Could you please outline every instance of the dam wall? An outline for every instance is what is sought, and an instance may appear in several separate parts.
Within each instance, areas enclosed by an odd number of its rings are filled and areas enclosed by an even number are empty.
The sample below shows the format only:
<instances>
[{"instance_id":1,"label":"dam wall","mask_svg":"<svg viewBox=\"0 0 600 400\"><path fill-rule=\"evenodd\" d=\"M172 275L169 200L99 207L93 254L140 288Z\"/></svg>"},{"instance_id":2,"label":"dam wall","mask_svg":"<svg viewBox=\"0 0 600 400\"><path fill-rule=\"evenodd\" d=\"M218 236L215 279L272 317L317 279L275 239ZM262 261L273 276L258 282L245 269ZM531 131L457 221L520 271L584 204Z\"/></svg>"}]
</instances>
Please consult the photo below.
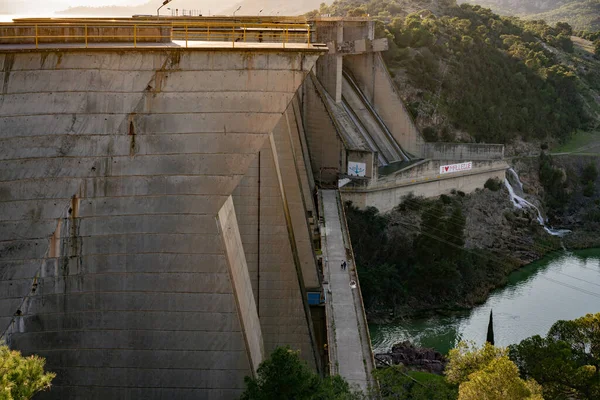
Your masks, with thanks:
<instances>
[{"instance_id":1,"label":"dam wall","mask_svg":"<svg viewBox=\"0 0 600 400\"><path fill-rule=\"evenodd\" d=\"M0 52L0 139L2 146L0 165L0 294L0 326L10 347L47 357L47 368L58 373L51 391L38 396L42 399L168 398L187 399L236 399L244 388L243 376L252 375L265 353L279 342L301 349L306 360L315 359L302 282L302 264L274 253L272 263L264 262L264 301L256 292L247 247L242 255L237 247L251 238L242 223L249 213L239 202L238 185L253 176L260 151L273 168L274 158L270 136L320 52L309 48L302 50L193 50L147 49L135 51L83 50ZM263 241L264 251L296 245L284 231L290 229L288 219L282 219L281 177L270 177L263 216L274 217L261 230L278 242Z\"/></svg>"},{"instance_id":2,"label":"dam wall","mask_svg":"<svg viewBox=\"0 0 600 400\"><path fill-rule=\"evenodd\" d=\"M309 151L314 179L322 184L336 184L345 161L346 145L338 131L334 118L323 98L326 94L316 77L311 74L306 80L303 86L303 96L304 125L306 130L307 146Z\"/></svg>"}]
</instances>

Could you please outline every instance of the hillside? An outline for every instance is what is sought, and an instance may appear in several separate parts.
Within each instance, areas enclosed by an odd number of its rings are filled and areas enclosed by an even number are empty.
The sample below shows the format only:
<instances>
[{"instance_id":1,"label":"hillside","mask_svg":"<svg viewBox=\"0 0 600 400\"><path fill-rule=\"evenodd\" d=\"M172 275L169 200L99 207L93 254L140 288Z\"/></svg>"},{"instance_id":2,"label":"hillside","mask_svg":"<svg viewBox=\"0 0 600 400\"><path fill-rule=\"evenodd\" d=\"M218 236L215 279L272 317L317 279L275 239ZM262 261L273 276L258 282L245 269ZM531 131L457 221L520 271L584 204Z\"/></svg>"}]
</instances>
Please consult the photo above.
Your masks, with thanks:
<instances>
[{"instance_id":1,"label":"hillside","mask_svg":"<svg viewBox=\"0 0 600 400\"><path fill-rule=\"evenodd\" d=\"M518 138L530 141L552 140L565 141L576 131L596 128L600 120L600 62L590 53L573 44L569 26L551 27L542 22L531 22L512 17L501 17L484 8L463 4L432 2L432 9L406 15L399 0L371 1L344 0L335 2L325 10L335 15L352 15L369 14L382 21L378 34L389 38L391 48L384 56L407 105L421 131L428 141L467 141L509 143Z\"/></svg>"},{"instance_id":2,"label":"hillside","mask_svg":"<svg viewBox=\"0 0 600 400\"><path fill-rule=\"evenodd\" d=\"M502 15L519 15L536 14L545 12L556 9L573 1L574 0L538 0L534 1L526 0L465 0L458 3L468 3L472 5L479 5L491 8L495 12Z\"/></svg>"},{"instance_id":3,"label":"hillside","mask_svg":"<svg viewBox=\"0 0 600 400\"><path fill-rule=\"evenodd\" d=\"M322 7L306 14L310 16L316 16L319 14L329 14L333 16L360 16L367 15L385 22L389 22L393 18L401 17L403 18L412 13L426 9L431 11L436 14L440 14L450 6L456 5L455 0L375 0L371 1L365 0L334 0L330 5Z\"/></svg>"},{"instance_id":4,"label":"hillside","mask_svg":"<svg viewBox=\"0 0 600 400\"><path fill-rule=\"evenodd\" d=\"M600 0L583 0L570 2L552 10L542 13L530 15L525 18L530 19L541 19L550 24L555 24L561 21L567 22L576 30L600 31Z\"/></svg>"},{"instance_id":5,"label":"hillside","mask_svg":"<svg viewBox=\"0 0 600 400\"><path fill-rule=\"evenodd\" d=\"M600 30L600 0L541 0L533 2L524 0L466 0L463 2L473 5L479 5L490 8L495 12L501 15L517 16L531 20L543 20L552 25L558 22L567 22L577 30L582 30L595 31Z\"/></svg>"}]
</instances>

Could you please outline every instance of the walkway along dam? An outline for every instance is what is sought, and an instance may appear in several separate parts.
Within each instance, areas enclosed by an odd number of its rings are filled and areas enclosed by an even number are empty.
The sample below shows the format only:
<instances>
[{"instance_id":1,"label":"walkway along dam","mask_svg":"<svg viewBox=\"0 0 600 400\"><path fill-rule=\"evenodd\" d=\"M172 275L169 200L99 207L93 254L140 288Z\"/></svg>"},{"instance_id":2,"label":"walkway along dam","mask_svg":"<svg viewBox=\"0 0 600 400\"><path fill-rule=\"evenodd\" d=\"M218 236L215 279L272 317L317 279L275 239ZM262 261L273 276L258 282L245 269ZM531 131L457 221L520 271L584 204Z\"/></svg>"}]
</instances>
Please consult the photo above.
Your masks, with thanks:
<instances>
[{"instance_id":1,"label":"walkway along dam","mask_svg":"<svg viewBox=\"0 0 600 400\"><path fill-rule=\"evenodd\" d=\"M347 20L328 18L308 22L297 18L192 18L96 20L18 20L0 27L0 335L12 348L46 357L48 369L57 373L52 390L38 396L42 399L236 399L244 389L243 377L255 374L259 364L276 346L291 345L319 373L338 373L361 389L370 386L373 360L360 289L342 204L346 200L388 211L407 193L433 197L453 189L470 191L506 170L502 146L425 143L406 111L380 56L388 42L374 37L373 23L366 19ZM347 260L347 271L338 267Z\"/></svg>"}]
</instances>

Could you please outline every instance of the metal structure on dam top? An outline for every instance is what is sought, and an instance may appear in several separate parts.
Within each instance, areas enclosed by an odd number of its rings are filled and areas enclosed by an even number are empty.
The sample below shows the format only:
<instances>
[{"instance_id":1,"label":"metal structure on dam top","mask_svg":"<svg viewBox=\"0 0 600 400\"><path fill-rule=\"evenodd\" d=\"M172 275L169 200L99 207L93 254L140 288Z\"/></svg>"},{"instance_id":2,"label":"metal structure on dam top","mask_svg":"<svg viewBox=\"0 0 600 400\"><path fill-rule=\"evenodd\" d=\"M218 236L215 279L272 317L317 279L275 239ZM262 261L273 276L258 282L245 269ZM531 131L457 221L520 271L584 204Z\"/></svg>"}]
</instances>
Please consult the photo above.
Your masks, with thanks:
<instances>
[{"instance_id":1,"label":"metal structure on dam top","mask_svg":"<svg viewBox=\"0 0 600 400\"><path fill-rule=\"evenodd\" d=\"M283 48L290 47L294 48L311 46L312 27L309 23L299 21L285 22L264 22L242 18L232 19L197 17L188 18L171 18L149 19L145 18L119 19L20 19L13 22L0 24L0 44L9 45L20 45L31 44L37 49L41 47L47 48L51 45L79 44L86 48L91 47L107 46L111 47L117 44L137 47L150 45L190 47L207 46L208 42L221 46L227 43L233 48L242 47L250 43L270 45L278 44Z\"/></svg>"}]
</instances>

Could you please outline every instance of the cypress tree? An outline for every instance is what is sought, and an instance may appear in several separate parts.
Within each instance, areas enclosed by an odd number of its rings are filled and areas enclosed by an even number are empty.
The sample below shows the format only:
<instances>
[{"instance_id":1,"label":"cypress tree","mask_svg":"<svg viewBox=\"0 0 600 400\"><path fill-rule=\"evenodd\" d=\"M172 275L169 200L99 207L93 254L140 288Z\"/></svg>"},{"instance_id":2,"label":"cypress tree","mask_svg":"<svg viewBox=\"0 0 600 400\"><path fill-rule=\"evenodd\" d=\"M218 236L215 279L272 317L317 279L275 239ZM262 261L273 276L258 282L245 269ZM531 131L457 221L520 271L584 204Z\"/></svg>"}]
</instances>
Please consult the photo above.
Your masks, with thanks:
<instances>
[{"instance_id":1,"label":"cypress tree","mask_svg":"<svg viewBox=\"0 0 600 400\"><path fill-rule=\"evenodd\" d=\"M493 310L491 310L490 313L490 318L488 326L487 334L487 338L486 341L492 345L494 345L494 339L493 320Z\"/></svg>"}]
</instances>

